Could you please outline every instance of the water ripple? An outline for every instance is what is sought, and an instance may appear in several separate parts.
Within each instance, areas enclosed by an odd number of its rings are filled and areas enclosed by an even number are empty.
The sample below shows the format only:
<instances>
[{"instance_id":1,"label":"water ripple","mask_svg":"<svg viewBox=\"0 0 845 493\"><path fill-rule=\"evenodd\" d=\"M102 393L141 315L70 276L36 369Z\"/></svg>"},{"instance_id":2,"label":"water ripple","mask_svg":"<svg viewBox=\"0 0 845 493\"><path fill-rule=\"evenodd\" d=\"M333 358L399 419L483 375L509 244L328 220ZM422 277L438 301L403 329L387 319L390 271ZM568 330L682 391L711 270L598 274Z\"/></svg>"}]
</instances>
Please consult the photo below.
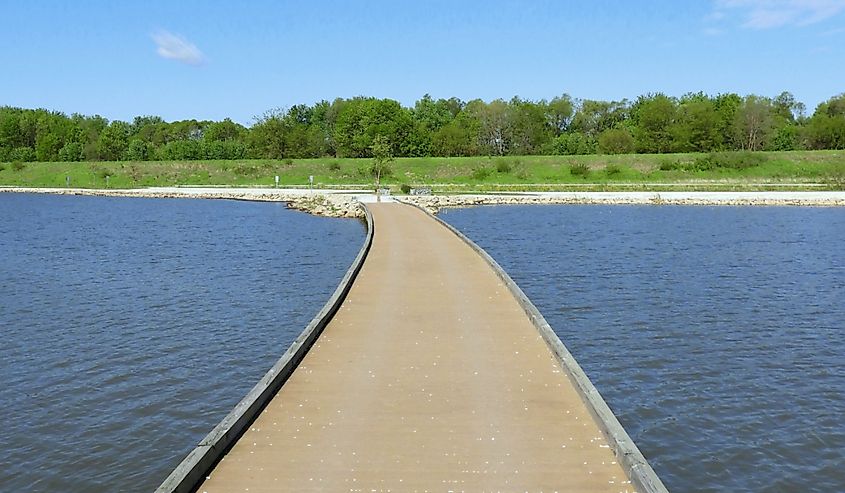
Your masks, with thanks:
<instances>
[{"instance_id":1,"label":"water ripple","mask_svg":"<svg viewBox=\"0 0 845 493\"><path fill-rule=\"evenodd\" d=\"M477 241L514 277L562 338L671 491L708 492L845 491L845 356L845 210L816 208L561 206L510 206L445 211L442 217Z\"/></svg>"},{"instance_id":2,"label":"water ripple","mask_svg":"<svg viewBox=\"0 0 845 493\"><path fill-rule=\"evenodd\" d=\"M4 332L0 353L0 409L7 422L0 430L0 490L81 492L114 491L151 491L262 376L330 296L363 241L364 229L357 221L319 218L285 209L283 205L217 201L128 199L0 194L0 326Z\"/></svg>"}]
</instances>

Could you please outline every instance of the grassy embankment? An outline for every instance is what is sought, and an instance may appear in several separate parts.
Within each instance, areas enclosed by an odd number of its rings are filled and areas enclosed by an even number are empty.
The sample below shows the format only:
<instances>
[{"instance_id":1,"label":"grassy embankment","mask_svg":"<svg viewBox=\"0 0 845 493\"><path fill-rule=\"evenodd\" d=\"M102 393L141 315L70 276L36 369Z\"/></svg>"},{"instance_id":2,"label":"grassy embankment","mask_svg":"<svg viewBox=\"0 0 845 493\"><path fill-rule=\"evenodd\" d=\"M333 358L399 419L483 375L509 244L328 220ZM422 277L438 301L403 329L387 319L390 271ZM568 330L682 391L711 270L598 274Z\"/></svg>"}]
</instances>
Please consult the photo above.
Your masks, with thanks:
<instances>
[{"instance_id":1,"label":"grassy embankment","mask_svg":"<svg viewBox=\"0 0 845 493\"><path fill-rule=\"evenodd\" d=\"M382 181L398 192L401 185L431 186L435 192L537 190L845 190L845 151L792 151L788 152L705 154L556 156L437 158L398 158L392 165L392 173ZM107 178L109 188L132 188L154 186L272 186L277 174L283 187L307 187L308 175L313 175L317 187L365 187L372 183L364 170L371 161L367 159L324 158L320 159L156 162L28 163L0 163L0 186L65 187L65 177L70 177L70 186L77 188L106 188Z\"/></svg>"}]
</instances>

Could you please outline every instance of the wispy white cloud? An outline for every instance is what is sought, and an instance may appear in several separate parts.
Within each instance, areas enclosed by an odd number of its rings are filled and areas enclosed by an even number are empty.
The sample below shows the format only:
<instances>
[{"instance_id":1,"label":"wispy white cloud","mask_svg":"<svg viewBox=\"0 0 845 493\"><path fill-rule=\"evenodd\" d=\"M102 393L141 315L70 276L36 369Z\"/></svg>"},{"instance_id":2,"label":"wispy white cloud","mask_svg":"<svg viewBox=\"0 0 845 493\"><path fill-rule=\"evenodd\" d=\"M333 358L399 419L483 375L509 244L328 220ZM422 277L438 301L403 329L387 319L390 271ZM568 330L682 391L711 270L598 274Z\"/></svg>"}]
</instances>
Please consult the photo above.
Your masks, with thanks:
<instances>
[{"instance_id":1,"label":"wispy white cloud","mask_svg":"<svg viewBox=\"0 0 845 493\"><path fill-rule=\"evenodd\" d=\"M791 25L798 26L805 26L826 20L839 14L845 10L845 0L715 0L713 13L709 14L706 20L711 21L724 19L738 13L741 17L742 27L754 29L768 29Z\"/></svg>"},{"instance_id":2,"label":"wispy white cloud","mask_svg":"<svg viewBox=\"0 0 845 493\"><path fill-rule=\"evenodd\" d=\"M151 37L157 48L157 54L165 59L169 59L192 65L202 65L206 60L204 54L192 43L181 36L172 33L165 30L161 30L152 34Z\"/></svg>"}]
</instances>

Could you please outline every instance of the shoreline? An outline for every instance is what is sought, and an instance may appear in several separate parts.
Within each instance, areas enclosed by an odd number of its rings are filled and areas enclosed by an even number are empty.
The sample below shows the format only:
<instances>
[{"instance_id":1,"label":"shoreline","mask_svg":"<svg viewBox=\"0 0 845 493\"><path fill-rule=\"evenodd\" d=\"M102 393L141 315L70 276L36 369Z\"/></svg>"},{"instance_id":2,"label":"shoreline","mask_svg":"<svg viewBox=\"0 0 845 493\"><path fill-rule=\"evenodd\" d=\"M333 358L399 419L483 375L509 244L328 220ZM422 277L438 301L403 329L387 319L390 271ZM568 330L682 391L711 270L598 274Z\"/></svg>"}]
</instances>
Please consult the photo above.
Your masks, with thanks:
<instances>
[{"instance_id":1,"label":"shoreline","mask_svg":"<svg viewBox=\"0 0 845 493\"><path fill-rule=\"evenodd\" d=\"M384 197L384 201L395 201L416 205L434 214L445 208L469 207L483 205L679 205L702 206L792 206L815 207L845 207L845 191L784 191L750 192L676 192L512 192L505 194L476 194ZM357 204L361 202L375 202L376 198L370 190L354 190L320 189L316 190L259 188L160 187L137 189L93 189L14 187L0 187L0 193L33 193L67 195L149 198L186 198L239 200L273 202L286 202L289 208L327 217L360 218L363 214Z\"/></svg>"},{"instance_id":2,"label":"shoreline","mask_svg":"<svg viewBox=\"0 0 845 493\"><path fill-rule=\"evenodd\" d=\"M484 205L673 205L696 206L792 206L815 207L845 207L845 192L831 192L825 191L811 192L803 191L783 192L779 191L761 192L653 192L513 192L507 195L485 194L425 196L401 196L398 200L420 206L433 213L445 208Z\"/></svg>"},{"instance_id":3,"label":"shoreline","mask_svg":"<svg viewBox=\"0 0 845 493\"><path fill-rule=\"evenodd\" d=\"M27 193L65 195L136 198L183 198L233 200L264 202L285 202L288 208L326 217L347 218L364 218L364 213L357 204L356 196L347 192L342 194L335 191L316 190L312 193L307 190L289 189L186 188L172 187L160 187L137 189L84 189L62 188L10 187L0 187L0 193Z\"/></svg>"}]
</instances>

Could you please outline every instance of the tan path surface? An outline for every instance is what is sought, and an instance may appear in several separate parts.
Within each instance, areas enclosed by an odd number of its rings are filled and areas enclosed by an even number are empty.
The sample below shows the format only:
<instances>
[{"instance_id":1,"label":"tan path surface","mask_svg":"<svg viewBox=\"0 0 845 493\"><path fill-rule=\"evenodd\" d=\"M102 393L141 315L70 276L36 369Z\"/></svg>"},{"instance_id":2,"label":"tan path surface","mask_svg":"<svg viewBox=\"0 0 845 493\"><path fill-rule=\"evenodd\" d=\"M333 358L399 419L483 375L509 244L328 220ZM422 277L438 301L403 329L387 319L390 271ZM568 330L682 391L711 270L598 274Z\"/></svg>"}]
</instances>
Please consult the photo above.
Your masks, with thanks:
<instances>
[{"instance_id":1,"label":"tan path surface","mask_svg":"<svg viewBox=\"0 0 845 493\"><path fill-rule=\"evenodd\" d=\"M418 210L401 204L370 204L376 228L372 250L341 309L296 370L252 426L200 487L200 492L325 491L398 492L405 491L522 491L619 492L633 489L576 392L525 313L489 266L456 236Z\"/></svg>"}]
</instances>

